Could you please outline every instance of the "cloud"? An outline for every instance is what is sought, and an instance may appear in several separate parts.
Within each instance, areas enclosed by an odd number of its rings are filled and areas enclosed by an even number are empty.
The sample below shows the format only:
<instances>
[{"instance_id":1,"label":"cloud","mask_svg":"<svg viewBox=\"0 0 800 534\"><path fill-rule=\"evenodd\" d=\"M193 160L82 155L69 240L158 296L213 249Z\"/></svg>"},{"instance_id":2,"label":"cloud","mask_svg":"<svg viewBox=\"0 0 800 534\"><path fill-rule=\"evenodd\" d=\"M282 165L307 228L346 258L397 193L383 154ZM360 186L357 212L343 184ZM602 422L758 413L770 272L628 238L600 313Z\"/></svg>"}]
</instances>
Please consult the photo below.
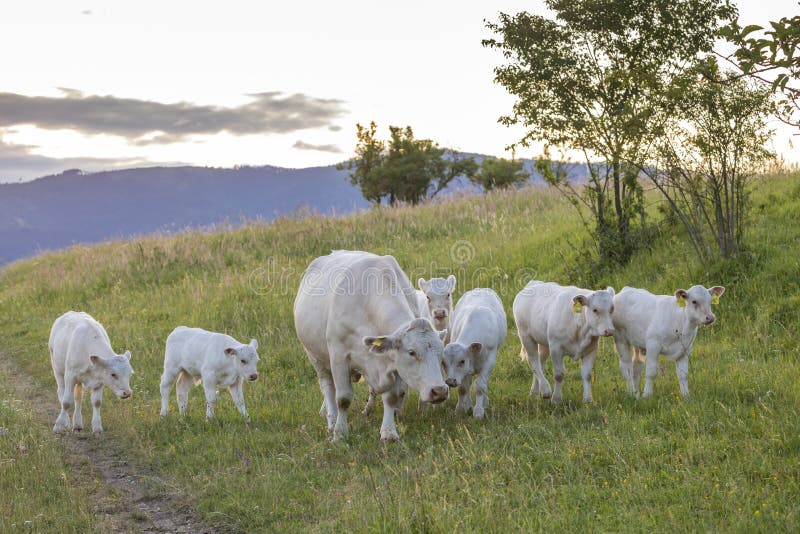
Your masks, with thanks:
<instances>
[{"instance_id":1,"label":"cloud","mask_svg":"<svg viewBox=\"0 0 800 534\"><path fill-rule=\"evenodd\" d=\"M77 168L90 171L95 171L151 164L140 158L123 158L115 159L82 157L62 158L53 158L32 153L38 146L10 144L3 141L2 132L0 132L0 183L13 182L30 179L61 172L67 169Z\"/></svg>"},{"instance_id":2,"label":"cloud","mask_svg":"<svg viewBox=\"0 0 800 534\"><path fill-rule=\"evenodd\" d=\"M306 150L326 152L333 153L342 153L342 150L338 146L329 144L325 145L318 145L310 144L300 140L297 140L292 147L292 148L300 150Z\"/></svg>"},{"instance_id":3,"label":"cloud","mask_svg":"<svg viewBox=\"0 0 800 534\"><path fill-rule=\"evenodd\" d=\"M325 127L336 128L332 121L346 115L342 100L317 98L298 93L286 96L278 92L268 92L249 94L251 101L235 107L224 107L181 102L168 104L152 101L110 96L88 95L73 89L59 88L63 95L58 97L30 96L0 91L0 128L31 123L41 129L65 129L87 134L108 134L127 138L133 145L176 143L192 135L209 135L225 132L235 135L280 134Z\"/></svg>"}]
</instances>

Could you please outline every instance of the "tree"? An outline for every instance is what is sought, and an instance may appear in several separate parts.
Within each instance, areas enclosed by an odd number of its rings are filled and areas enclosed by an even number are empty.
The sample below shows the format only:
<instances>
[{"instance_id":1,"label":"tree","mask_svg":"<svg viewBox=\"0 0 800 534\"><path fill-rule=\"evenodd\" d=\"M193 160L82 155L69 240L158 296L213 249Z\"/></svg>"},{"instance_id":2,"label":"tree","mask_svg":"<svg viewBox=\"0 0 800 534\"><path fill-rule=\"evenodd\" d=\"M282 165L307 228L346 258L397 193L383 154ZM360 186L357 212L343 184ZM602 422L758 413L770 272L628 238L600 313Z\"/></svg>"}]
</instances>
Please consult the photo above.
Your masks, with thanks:
<instances>
[{"instance_id":1,"label":"tree","mask_svg":"<svg viewBox=\"0 0 800 534\"><path fill-rule=\"evenodd\" d=\"M735 21L722 28L720 33L738 48L732 55L723 57L738 67L742 73L732 78L737 78L743 75L756 79L770 86L771 90L780 96L774 101L774 110L778 118L789 125L800 127L800 16L784 17L777 21L770 22L771 30L757 25L750 25L743 28Z\"/></svg>"},{"instance_id":2,"label":"tree","mask_svg":"<svg viewBox=\"0 0 800 534\"><path fill-rule=\"evenodd\" d=\"M674 104L675 96L669 93L670 79L695 62L699 52L710 50L719 21L731 18L736 13L729 0L545 0L556 20L523 12L515 15L500 14L499 22L486 24L499 37L482 41L485 46L501 51L508 63L495 68L495 81L517 98L510 115L501 117L500 122L507 125L522 124L529 132L518 142L524 146L540 141L562 150L580 152L586 160L590 173L585 190L561 187L566 195L581 195L581 199L571 198L576 208L590 202L592 218L590 231L594 237L600 259L621 263L627 261L634 249L635 226L644 216L641 187L636 163L646 160L641 141L665 114L657 111ZM565 177L551 172L547 177L554 184ZM551 167L545 163L540 170L546 171Z\"/></svg>"},{"instance_id":3,"label":"tree","mask_svg":"<svg viewBox=\"0 0 800 534\"><path fill-rule=\"evenodd\" d=\"M471 182L482 187L486 191L490 191L496 188L503 189L523 184L530 178L530 174L524 171L522 162L514 159L510 160L502 158L485 158L481 163L479 171L470 178Z\"/></svg>"},{"instance_id":4,"label":"tree","mask_svg":"<svg viewBox=\"0 0 800 534\"><path fill-rule=\"evenodd\" d=\"M356 157L337 167L352 170L349 178L352 185L358 185L363 195L369 201L380 205L384 198L390 206L400 201L416 204L427 198L433 198L459 176L469 177L477 171L477 165L472 158L455 155L446 158L445 150L432 141L415 139L411 127L390 126L390 139L384 142L376 137L377 125L373 121L368 128L357 123L357 136Z\"/></svg>"},{"instance_id":5,"label":"tree","mask_svg":"<svg viewBox=\"0 0 800 534\"><path fill-rule=\"evenodd\" d=\"M772 133L766 127L770 106L770 91L746 79L737 79L724 83L729 76L719 72L715 62L710 62L693 80L692 89L684 94L678 113L670 120L664 134L658 137L653 162L641 168L663 194L672 212L684 226L701 262L707 264L718 257L729 258L741 251L748 206L748 186L753 175L760 171L771 154L764 148Z\"/></svg>"}]
</instances>

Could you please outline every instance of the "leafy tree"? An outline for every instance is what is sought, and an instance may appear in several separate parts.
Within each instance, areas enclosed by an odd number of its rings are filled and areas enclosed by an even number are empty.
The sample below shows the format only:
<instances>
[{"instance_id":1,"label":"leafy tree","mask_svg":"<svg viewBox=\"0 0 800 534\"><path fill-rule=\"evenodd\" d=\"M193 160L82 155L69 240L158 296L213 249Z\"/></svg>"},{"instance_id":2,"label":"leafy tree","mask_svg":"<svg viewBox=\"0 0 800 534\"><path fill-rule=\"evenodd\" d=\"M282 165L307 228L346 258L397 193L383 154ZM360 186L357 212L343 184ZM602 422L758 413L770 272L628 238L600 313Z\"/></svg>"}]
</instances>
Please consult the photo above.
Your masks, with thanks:
<instances>
[{"instance_id":1,"label":"leafy tree","mask_svg":"<svg viewBox=\"0 0 800 534\"><path fill-rule=\"evenodd\" d=\"M459 176L469 177L477 171L477 165L472 158L453 155L446 157L445 151L432 141L415 139L411 127L390 126L390 139L384 142L376 137L377 125L373 121L368 128L357 123L357 136L356 157L339 166L353 171L350 175L350 182L360 187L363 196L369 201L380 205L384 198L390 206L400 201L416 204L427 198L433 198Z\"/></svg>"},{"instance_id":2,"label":"leafy tree","mask_svg":"<svg viewBox=\"0 0 800 534\"><path fill-rule=\"evenodd\" d=\"M764 148L772 133L767 128L767 117L770 111L770 92L746 79L738 79L725 84L726 77L712 62L696 77L691 90L685 93L677 114L673 115L665 129L670 134L658 136L653 160L641 169L663 194L672 212L683 224L701 261L706 264L718 257L727 258L741 252L748 204L748 186L753 175L761 170L771 154Z\"/></svg>"},{"instance_id":3,"label":"leafy tree","mask_svg":"<svg viewBox=\"0 0 800 534\"><path fill-rule=\"evenodd\" d=\"M779 95L774 104L777 117L787 124L800 127L800 15L792 17L784 17L777 21L770 22L770 30L757 25L750 25L743 28L735 21L721 29L721 34L738 47L732 55L724 58L734 63L740 70L742 74L756 79L769 85L772 91Z\"/></svg>"},{"instance_id":4,"label":"leafy tree","mask_svg":"<svg viewBox=\"0 0 800 534\"><path fill-rule=\"evenodd\" d=\"M485 158L481 163L479 171L470 178L470 181L480 186L486 191L490 191L496 188L503 189L523 184L530 178L530 174L524 171L522 162L514 159L510 160L503 158Z\"/></svg>"},{"instance_id":5,"label":"leafy tree","mask_svg":"<svg viewBox=\"0 0 800 534\"><path fill-rule=\"evenodd\" d=\"M556 173L545 161L538 169L552 185L557 183L579 209L587 203L591 208L590 228L601 260L625 262L633 252L636 222L643 223L642 189L638 177L637 163L646 160L642 140L669 114L658 112L676 103L670 80L696 61L699 52L710 50L720 20L729 20L736 13L729 0L545 0L545 4L555 15L554 19L524 12L514 15L500 14L499 22L486 24L498 37L482 41L484 45L502 52L507 64L495 68L495 81L517 98L510 115L501 117L500 122L507 125L522 124L529 132L518 142L524 146L541 141L560 150L578 151L586 161L591 174L583 191L563 185L566 176Z\"/></svg>"}]
</instances>

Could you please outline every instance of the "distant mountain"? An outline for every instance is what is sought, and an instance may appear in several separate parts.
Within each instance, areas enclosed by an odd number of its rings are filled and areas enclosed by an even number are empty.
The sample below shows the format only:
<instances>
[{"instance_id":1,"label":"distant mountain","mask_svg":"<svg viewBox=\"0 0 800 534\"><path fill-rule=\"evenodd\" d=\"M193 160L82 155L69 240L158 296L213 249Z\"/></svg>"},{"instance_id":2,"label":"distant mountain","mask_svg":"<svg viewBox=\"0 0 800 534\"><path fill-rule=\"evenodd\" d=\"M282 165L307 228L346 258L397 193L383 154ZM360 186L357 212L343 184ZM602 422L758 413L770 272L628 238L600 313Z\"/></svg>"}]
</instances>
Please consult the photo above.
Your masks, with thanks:
<instances>
[{"instance_id":1,"label":"distant mountain","mask_svg":"<svg viewBox=\"0 0 800 534\"><path fill-rule=\"evenodd\" d=\"M0 184L0 265L47 250L59 249L78 243L91 243L158 232L169 232L227 222L234 225L252 219L270 220L303 208L321 214L343 214L366 208L368 204L362 197L359 190L347 181L348 171L340 171L333 166L297 169L264 166L233 168L173 167L138 168L87 174L75 169L24 183ZM451 185L445 192L472 187L461 181ZM526 170L532 170L532 161L525 160Z\"/></svg>"}]
</instances>

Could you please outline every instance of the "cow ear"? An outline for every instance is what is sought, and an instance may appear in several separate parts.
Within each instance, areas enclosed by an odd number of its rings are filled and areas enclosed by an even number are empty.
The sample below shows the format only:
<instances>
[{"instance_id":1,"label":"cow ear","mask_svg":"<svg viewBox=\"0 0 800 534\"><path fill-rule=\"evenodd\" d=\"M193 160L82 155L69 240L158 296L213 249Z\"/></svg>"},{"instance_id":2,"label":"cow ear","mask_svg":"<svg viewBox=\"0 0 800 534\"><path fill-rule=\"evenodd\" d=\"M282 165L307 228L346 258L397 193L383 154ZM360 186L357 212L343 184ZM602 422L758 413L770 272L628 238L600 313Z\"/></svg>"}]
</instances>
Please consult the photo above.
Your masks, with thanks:
<instances>
[{"instance_id":1,"label":"cow ear","mask_svg":"<svg viewBox=\"0 0 800 534\"><path fill-rule=\"evenodd\" d=\"M615 291L613 287L609 286L606 289L607 292L609 292L612 298L615 296Z\"/></svg>"},{"instance_id":2,"label":"cow ear","mask_svg":"<svg viewBox=\"0 0 800 534\"><path fill-rule=\"evenodd\" d=\"M456 282L456 278L453 274L449 275L447 279L449 290L451 293L455 288Z\"/></svg>"},{"instance_id":3,"label":"cow ear","mask_svg":"<svg viewBox=\"0 0 800 534\"><path fill-rule=\"evenodd\" d=\"M474 353L478 353L482 350L483 346L480 342L475 342L470 345L470 351L471 349Z\"/></svg>"},{"instance_id":4,"label":"cow ear","mask_svg":"<svg viewBox=\"0 0 800 534\"><path fill-rule=\"evenodd\" d=\"M225 355L230 356L228 357L233 357L237 355L237 353L236 349L232 347L229 347L224 350Z\"/></svg>"},{"instance_id":5,"label":"cow ear","mask_svg":"<svg viewBox=\"0 0 800 534\"><path fill-rule=\"evenodd\" d=\"M128 350L126 350L125 354L124 352L124 356L129 362L131 358L131 352Z\"/></svg>"},{"instance_id":6,"label":"cow ear","mask_svg":"<svg viewBox=\"0 0 800 534\"><path fill-rule=\"evenodd\" d=\"M581 313L584 306L588 305L588 299L583 295L577 295L573 297L573 308L572 308L575 313Z\"/></svg>"},{"instance_id":7,"label":"cow ear","mask_svg":"<svg viewBox=\"0 0 800 534\"><path fill-rule=\"evenodd\" d=\"M95 366L100 367L106 367L106 363L105 358L95 355L91 355L90 358L91 363Z\"/></svg>"},{"instance_id":8,"label":"cow ear","mask_svg":"<svg viewBox=\"0 0 800 534\"><path fill-rule=\"evenodd\" d=\"M708 290L711 295L717 295L715 296L720 297L724 294L725 290L726 289L722 286L714 286L708 289Z\"/></svg>"},{"instance_id":9,"label":"cow ear","mask_svg":"<svg viewBox=\"0 0 800 534\"><path fill-rule=\"evenodd\" d=\"M426 292L427 284L427 283L425 279L423 278L419 278L418 281L418 288L424 292L425 290Z\"/></svg>"},{"instance_id":10,"label":"cow ear","mask_svg":"<svg viewBox=\"0 0 800 534\"><path fill-rule=\"evenodd\" d=\"M439 338L443 343L448 333L448 329L443 329L445 330L437 331Z\"/></svg>"},{"instance_id":11,"label":"cow ear","mask_svg":"<svg viewBox=\"0 0 800 534\"><path fill-rule=\"evenodd\" d=\"M372 352L380 354L387 352L396 347L397 341L393 338L389 336L378 336L376 337L368 336L363 338L363 342L369 349Z\"/></svg>"},{"instance_id":12,"label":"cow ear","mask_svg":"<svg viewBox=\"0 0 800 534\"><path fill-rule=\"evenodd\" d=\"M677 289L679 290L676 290L674 295L675 295L678 306L682 308L686 306L686 298L688 297L688 293L687 291L682 289Z\"/></svg>"},{"instance_id":13,"label":"cow ear","mask_svg":"<svg viewBox=\"0 0 800 534\"><path fill-rule=\"evenodd\" d=\"M251 339L251 340L249 344L254 350L258 348L258 341L255 339Z\"/></svg>"}]
</instances>

